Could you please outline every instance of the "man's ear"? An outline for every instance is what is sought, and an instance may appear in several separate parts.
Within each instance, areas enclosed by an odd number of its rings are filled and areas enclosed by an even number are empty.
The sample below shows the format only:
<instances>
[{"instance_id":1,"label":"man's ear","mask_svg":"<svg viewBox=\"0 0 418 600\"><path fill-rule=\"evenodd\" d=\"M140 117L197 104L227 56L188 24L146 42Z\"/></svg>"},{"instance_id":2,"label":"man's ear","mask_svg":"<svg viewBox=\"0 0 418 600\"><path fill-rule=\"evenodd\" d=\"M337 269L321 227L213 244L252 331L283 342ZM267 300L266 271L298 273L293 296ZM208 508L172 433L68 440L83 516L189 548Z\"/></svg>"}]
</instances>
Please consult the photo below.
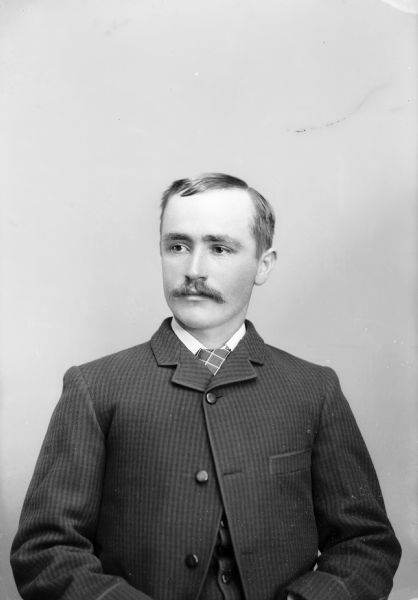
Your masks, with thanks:
<instances>
[{"instance_id":1,"label":"man's ear","mask_svg":"<svg viewBox=\"0 0 418 600\"><path fill-rule=\"evenodd\" d=\"M277 256L276 249L271 248L264 252L259 259L257 272L255 279L255 285L260 285L264 284L267 280L274 265L276 261Z\"/></svg>"}]
</instances>

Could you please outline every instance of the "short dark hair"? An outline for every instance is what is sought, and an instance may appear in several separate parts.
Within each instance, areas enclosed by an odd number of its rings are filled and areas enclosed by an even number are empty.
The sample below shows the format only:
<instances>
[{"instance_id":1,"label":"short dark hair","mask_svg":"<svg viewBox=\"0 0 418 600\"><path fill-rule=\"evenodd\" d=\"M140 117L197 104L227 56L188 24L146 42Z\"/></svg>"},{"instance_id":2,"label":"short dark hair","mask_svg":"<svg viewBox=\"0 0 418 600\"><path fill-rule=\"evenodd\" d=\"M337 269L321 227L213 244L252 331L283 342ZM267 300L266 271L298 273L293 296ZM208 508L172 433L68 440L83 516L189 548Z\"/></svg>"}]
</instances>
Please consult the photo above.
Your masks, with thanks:
<instances>
[{"instance_id":1,"label":"short dark hair","mask_svg":"<svg viewBox=\"0 0 418 600\"><path fill-rule=\"evenodd\" d=\"M256 253L258 257L272 246L274 233L275 221L275 217L273 209L269 202L257 191L251 187L243 180L233 176L222 173L205 173L193 178L187 178L176 180L167 188L163 194L161 202L160 231L161 231L163 218L166 207L171 196L178 194L182 196L189 196L211 190L222 189L242 189L248 193L253 202L255 212L251 228L251 230L256 242Z\"/></svg>"}]
</instances>

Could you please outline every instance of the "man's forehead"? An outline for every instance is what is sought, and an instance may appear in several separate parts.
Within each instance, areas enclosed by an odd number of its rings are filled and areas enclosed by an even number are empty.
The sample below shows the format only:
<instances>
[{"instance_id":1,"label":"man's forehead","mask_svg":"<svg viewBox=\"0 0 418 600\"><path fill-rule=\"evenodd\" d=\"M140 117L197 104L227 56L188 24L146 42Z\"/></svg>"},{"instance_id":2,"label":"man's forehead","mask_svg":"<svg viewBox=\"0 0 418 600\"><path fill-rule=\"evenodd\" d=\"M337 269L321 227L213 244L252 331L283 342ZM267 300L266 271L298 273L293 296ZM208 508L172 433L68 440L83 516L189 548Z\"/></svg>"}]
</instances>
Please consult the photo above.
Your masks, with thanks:
<instances>
[{"instance_id":1,"label":"man's forehead","mask_svg":"<svg viewBox=\"0 0 418 600\"><path fill-rule=\"evenodd\" d=\"M251 198L246 190L237 188L229 188L225 189L219 189L209 190L191 195L187 195L175 194L170 197L165 208L164 215L174 219L177 216L184 218L202 217L217 220L227 217L234 220L241 219L245 221L253 216L254 212L254 206Z\"/></svg>"},{"instance_id":2,"label":"man's forehead","mask_svg":"<svg viewBox=\"0 0 418 600\"><path fill-rule=\"evenodd\" d=\"M237 189L222 189L220 190L211 190L189 196L173 195L168 202L163 216L161 232L163 241L168 241L175 238L179 240L184 239L207 242L231 243L237 247L253 243L253 237L251 224L254 213L254 209L252 200L245 190Z\"/></svg>"}]
</instances>

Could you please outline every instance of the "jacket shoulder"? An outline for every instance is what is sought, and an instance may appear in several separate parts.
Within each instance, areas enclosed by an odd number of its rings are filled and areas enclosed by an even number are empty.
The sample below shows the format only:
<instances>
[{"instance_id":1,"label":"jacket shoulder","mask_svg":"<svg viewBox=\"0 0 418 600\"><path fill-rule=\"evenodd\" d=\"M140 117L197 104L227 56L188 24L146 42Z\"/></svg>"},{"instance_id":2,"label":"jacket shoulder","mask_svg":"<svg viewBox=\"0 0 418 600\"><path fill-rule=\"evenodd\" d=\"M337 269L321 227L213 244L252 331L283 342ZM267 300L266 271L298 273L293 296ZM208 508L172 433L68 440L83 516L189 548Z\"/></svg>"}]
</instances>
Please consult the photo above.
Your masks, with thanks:
<instances>
[{"instance_id":1,"label":"jacket shoulder","mask_svg":"<svg viewBox=\"0 0 418 600\"><path fill-rule=\"evenodd\" d=\"M145 358L147 354L151 354L150 343L148 340L146 342L132 346L98 358L81 364L78 367L83 370L92 370L104 368L108 368L112 365L119 365Z\"/></svg>"},{"instance_id":2,"label":"jacket shoulder","mask_svg":"<svg viewBox=\"0 0 418 600\"><path fill-rule=\"evenodd\" d=\"M293 369L309 371L315 372L322 371L325 367L302 358L269 344L265 344L267 358L274 363L282 367L287 367Z\"/></svg>"},{"instance_id":3,"label":"jacket shoulder","mask_svg":"<svg viewBox=\"0 0 418 600\"><path fill-rule=\"evenodd\" d=\"M102 431L106 435L116 409L120 405L140 396L148 380L148 374L156 367L149 341L102 357L71 368L65 373L63 393L59 405L67 406L78 405L87 403L98 422Z\"/></svg>"},{"instance_id":4,"label":"jacket shoulder","mask_svg":"<svg viewBox=\"0 0 418 600\"><path fill-rule=\"evenodd\" d=\"M266 351L265 355L267 363L272 370L277 371L280 375L300 384L307 384L321 387L322 391L339 386L338 376L332 368L314 363L290 353L286 351L265 343Z\"/></svg>"},{"instance_id":5,"label":"jacket shoulder","mask_svg":"<svg viewBox=\"0 0 418 600\"><path fill-rule=\"evenodd\" d=\"M119 380L128 379L131 374L138 374L141 370L142 372L154 362L150 344L150 341L133 346L79 365L76 367L90 387L98 383L108 382L115 379ZM68 370L66 375L72 371L74 367Z\"/></svg>"}]
</instances>

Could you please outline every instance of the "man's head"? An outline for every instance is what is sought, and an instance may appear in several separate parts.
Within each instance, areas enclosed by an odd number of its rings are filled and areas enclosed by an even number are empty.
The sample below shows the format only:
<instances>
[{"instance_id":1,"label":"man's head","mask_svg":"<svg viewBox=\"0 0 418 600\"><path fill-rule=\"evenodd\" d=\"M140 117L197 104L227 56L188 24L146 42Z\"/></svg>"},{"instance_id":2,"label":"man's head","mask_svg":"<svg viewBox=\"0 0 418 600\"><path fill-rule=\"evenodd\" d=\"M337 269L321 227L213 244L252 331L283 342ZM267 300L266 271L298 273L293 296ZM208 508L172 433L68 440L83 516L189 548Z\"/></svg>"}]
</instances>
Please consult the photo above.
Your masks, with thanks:
<instances>
[{"instance_id":1,"label":"man's head","mask_svg":"<svg viewBox=\"0 0 418 600\"><path fill-rule=\"evenodd\" d=\"M240 325L245 318L253 286L263 284L267 279L275 259L275 252L271 247L274 229L274 214L268 202L257 192L241 180L227 175L212 173L195 178L175 181L164 194L161 205L161 250L164 290L167 302L177 320L203 342L217 339L225 341Z\"/></svg>"}]
</instances>

